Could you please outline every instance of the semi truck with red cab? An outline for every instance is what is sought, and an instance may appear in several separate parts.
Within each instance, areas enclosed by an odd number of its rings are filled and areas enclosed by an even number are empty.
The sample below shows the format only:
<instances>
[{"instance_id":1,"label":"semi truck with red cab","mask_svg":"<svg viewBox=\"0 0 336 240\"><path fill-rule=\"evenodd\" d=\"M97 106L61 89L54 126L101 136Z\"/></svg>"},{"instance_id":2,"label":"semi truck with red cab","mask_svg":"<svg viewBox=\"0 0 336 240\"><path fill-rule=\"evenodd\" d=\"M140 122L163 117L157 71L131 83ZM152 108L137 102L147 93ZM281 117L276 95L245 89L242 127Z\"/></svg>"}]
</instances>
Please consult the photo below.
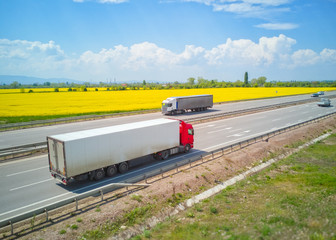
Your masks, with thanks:
<instances>
[{"instance_id":1,"label":"semi truck with red cab","mask_svg":"<svg viewBox=\"0 0 336 240\"><path fill-rule=\"evenodd\" d=\"M189 152L194 146L194 131L192 125L180 120L170 119L163 118L119 125L62 134L47 137L48 148L49 168L52 176L60 181L64 184L67 184L73 180L100 180L106 176L110 177L115 175L118 172L123 173L127 171L129 167L129 162L137 158L148 155L152 155L156 159L165 160L171 155L183 152Z\"/></svg>"}]
</instances>

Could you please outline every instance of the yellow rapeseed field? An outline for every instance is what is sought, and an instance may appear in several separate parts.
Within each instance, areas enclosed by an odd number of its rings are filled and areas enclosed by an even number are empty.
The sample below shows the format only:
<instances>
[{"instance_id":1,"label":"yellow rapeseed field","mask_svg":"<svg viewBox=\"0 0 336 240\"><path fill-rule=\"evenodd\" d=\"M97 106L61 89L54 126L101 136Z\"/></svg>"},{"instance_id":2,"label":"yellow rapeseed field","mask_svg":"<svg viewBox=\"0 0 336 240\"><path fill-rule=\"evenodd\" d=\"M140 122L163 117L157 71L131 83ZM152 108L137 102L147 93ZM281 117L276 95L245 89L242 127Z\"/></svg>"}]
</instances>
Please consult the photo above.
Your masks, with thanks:
<instances>
[{"instance_id":1,"label":"yellow rapeseed field","mask_svg":"<svg viewBox=\"0 0 336 240\"><path fill-rule=\"evenodd\" d=\"M183 96L205 94L214 94L214 102L220 102L281 96L309 93L320 91L325 91L336 90L336 88L224 88L163 90L136 90L114 91L107 91L105 88L98 91L91 90L87 92L66 92L68 91L53 92L53 88L48 90L44 89L45 92L39 92L35 91L31 93L26 92L22 93L18 90L0 90L0 117L37 116L68 115L104 112L130 111L135 110L160 108L162 100L174 96Z\"/></svg>"}]
</instances>

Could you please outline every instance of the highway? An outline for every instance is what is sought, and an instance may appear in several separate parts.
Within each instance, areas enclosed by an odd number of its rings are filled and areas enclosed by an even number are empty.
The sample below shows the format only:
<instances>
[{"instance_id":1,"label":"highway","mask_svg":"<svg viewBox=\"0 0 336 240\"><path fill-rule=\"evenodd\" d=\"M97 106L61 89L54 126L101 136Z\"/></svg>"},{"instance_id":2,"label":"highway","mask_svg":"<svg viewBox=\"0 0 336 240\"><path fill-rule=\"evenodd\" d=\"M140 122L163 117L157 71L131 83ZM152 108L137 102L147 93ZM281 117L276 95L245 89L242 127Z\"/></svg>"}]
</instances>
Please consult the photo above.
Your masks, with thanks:
<instances>
[{"instance_id":1,"label":"highway","mask_svg":"<svg viewBox=\"0 0 336 240\"><path fill-rule=\"evenodd\" d=\"M165 117L172 117L163 115L159 112L155 113L135 115L114 118L100 119L102 120L87 121L72 123L62 124L51 126L42 127L25 129L13 131L3 132L0 133L0 149L1 149L28 144L42 142L46 141L46 136L75 131L84 130L133 122L153 119ZM267 99L248 101L229 103L216 105L211 109L205 112L187 113L182 115L172 116L173 118L185 119L193 117L199 117L213 114L222 113L254 108L258 107L290 102L307 99L311 99L311 94L306 94L304 95L290 96L286 97ZM325 96L336 94L336 90L335 91L327 92ZM316 98L317 101L320 98Z\"/></svg>"},{"instance_id":2,"label":"highway","mask_svg":"<svg viewBox=\"0 0 336 240\"><path fill-rule=\"evenodd\" d=\"M136 175L142 175L152 168L160 168L165 165L180 161L182 159L194 157L203 153L211 151L261 134L309 120L317 117L336 112L336 99L331 99L332 107L318 107L315 102L268 111L194 125L195 133L195 148L187 154L183 154L172 157L165 161L155 161L148 157L141 158L133 162L129 172L124 174L119 174L112 178L106 178L99 182L92 182L88 181L74 184L71 186L65 186L59 183L51 177L48 168L48 162L47 155L44 155L0 164L0 220L2 220L15 215L55 201L87 191L112 182L124 182L128 179ZM162 117L157 113L153 114L145 114L145 116L132 116L123 118L106 120L113 124L123 122L137 121L155 117ZM73 132L76 125L83 129L89 128L87 122L71 124ZM40 128L33 129L36 131L42 129L48 129L48 131L56 131L60 125L50 127ZM28 130L13 131L23 134L28 134ZM93 121L97 126L103 120Z\"/></svg>"}]
</instances>

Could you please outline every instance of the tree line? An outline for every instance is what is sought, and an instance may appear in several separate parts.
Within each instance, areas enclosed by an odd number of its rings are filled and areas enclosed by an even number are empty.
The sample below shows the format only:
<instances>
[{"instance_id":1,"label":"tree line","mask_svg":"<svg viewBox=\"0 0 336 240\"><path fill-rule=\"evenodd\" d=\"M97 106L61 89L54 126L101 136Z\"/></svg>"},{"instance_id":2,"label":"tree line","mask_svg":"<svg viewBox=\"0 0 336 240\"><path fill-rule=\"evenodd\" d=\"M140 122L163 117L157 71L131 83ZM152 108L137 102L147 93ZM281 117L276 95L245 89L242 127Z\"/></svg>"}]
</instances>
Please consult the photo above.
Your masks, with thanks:
<instances>
[{"instance_id":1,"label":"tree line","mask_svg":"<svg viewBox=\"0 0 336 240\"><path fill-rule=\"evenodd\" d=\"M244 76L244 81L238 80L234 82L223 81L219 81L215 79L209 80L202 77L194 78L192 77L188 78L186 82L182 83L178 82L179 81L165 83L155 82L147 82L144 79L142 82L126 83L107 83L103 82L95 83L85 82L81 84L75 83L54 83L46 82L42 84L37 83L31 84L22 84L16 81L8 85L4 84L0 86L1 89L21 89L21 92L33 92L33 88L54 88L54 91L59 91L59 88L66 88L70 91L87 91L87 88L95 88L96 91L103 89L107 91L137 90L147 90L154 89L158 90L163 89L185 89L208 88L219 88L242 87L336 87L336 81L271 81L267 82L267 78L263 76L251 79L251 81L248 80L248 73L246 72ZM31 89L28 91L25 89Z\"/></svg>"}]
</instances>

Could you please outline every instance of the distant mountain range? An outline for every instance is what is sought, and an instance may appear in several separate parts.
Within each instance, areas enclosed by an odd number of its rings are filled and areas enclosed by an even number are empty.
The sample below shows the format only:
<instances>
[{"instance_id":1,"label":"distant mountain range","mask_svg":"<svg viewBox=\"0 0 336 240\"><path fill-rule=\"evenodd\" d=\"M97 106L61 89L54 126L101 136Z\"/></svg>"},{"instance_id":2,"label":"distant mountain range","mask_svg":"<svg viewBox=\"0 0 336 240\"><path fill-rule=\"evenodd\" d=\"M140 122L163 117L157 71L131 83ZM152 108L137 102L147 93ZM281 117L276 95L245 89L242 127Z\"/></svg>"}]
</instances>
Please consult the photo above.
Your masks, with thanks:
<instances>
[{"instance_id":1,"label":"distant mountain range","mask_svg":"<svg viewBox=\"0 0 336 240\"><path fill-rule=\"evenodd\" d=\"M42 84L46 82L55 83L67 83L65 82L71 83L75 83L79 84L84 82L83 81L73 80L75 79L61 78L42 78L25 76L7 75L0 75L0 84L2 85L4 84L8 85L16 81L17 82L24 85L28 84L32 84L36 83L38 84Z\"/></svg>"}]
</instances>

